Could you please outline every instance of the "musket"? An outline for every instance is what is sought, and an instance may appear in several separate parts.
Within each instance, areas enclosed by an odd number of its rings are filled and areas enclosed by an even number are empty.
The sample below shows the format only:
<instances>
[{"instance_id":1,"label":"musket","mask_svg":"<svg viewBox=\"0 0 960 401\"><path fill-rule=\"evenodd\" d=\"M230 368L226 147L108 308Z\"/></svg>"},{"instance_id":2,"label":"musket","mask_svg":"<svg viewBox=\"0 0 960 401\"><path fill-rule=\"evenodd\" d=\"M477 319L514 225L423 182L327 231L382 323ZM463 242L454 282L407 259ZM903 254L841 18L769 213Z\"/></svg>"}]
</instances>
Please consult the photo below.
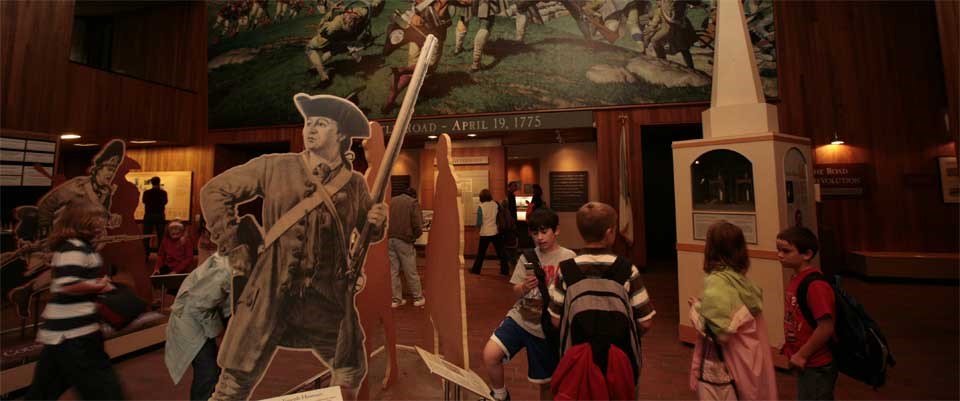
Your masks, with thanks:
<instances>
[{"instance_id":1,"label":"musket","mask_svg":"<svg viewBox=\"0 0 960 401\"><path fill-rule=\"evenodd\" d=\"M48 248L49 240L45 240L40 242L29 244L21 247L13 251L5 252L0 255L0 267L3 267L12 262L30 253L42 251ZM108 235L97 237L92 240L92 245L97 246L120 242L133 241L156 237L154 234L142 235L137 235L120 234L116 235ZM29 270L25 275L32 274Z\"/></svg>"},{"instance_id":2,"label":"musket","mask_svg":"<svg viewBox=\"0 0 960 401\"><path fill-rule=\"evenodd\" d=\"M355 355L364 351L363 335L355 335L354 330L364 330L360 326L358 313L354 298L359 290L357 283L362 274L362 270L374 229L368 221L364 221L357 240L353 243L349 251L346 269L339 277L345 280L344 304L345 310L339 325L339 336L332 365L338 366L360 358L366 358L366 355ZM395 161L398 155L412 116L417 98L438 42L435 36L431 34L426 37L400 110L384 153L372 190L371 196L373 204L382 203L385 197L386 184Z\"/></svg>"},{"instance_id":3,"label":"musket","mask_svg":"<svg viewBox=\"0 0 960 401\"><path fill-rule=\"evenodd\" d=\"M429 65L438 42L435 36L431 34L426 37L409 85L407 89L397 118L394 125L372 189L371 196L373 204L382 203L385 197L386 185L395 161L399 154L403 140L409 127L419 92L425 78ZM365 220L357 240L352 245L349 253L348 270L344 273L349 283L353 283L353 292L357 291L355 284L362 272L369 243L371 242L372 231L373 227Z\"/></svg>"}]
</instances>

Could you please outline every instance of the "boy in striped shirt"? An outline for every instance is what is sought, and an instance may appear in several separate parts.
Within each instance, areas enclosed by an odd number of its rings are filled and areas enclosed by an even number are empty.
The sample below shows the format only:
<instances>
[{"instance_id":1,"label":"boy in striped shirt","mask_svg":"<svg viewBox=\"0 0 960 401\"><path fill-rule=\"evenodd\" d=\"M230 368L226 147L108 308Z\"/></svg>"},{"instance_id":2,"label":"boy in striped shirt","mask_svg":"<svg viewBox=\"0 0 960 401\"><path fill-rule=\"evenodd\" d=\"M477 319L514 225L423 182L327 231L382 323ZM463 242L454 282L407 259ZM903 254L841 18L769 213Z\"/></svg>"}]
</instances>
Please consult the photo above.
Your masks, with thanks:
<instances>
[{"instance_id":1,"label":"boy in striped shirt","mask_svg":"<svg viewBox=\"0 0 960 401\"><path fill-rule=\"evenodd\" d=\"M37 335L37 341L44 344L34 375L32 384L25 398L29 400L44 400L57 399L71 386L75 386L82 399L123 399L121 388L104 348L100 328L100 319L95 302L97 294L110 291L115 287L103 273L101 258L91 243L94 238L104 233L107 220L102 210L89 203L79 202L65 209L55 223L49 241L52 251L53 279L50 288L52 298L47 304L42 314L43 324Z\"/></svg>"},{"instance_id":2,"label":"boy in striped shirt","mask_svg":"<svg viewBox=\"0 0 960 401\"><path fill-rule=\"evenodd\" d=\"M586 243L580 253L574 260L582 272L591 276L599 276L613 265L617 257L611 250L617 235L617 213L611 206L598 202L588 202L577 211L577 224L580 234ZM631 264L631 273L624 286L629 298L638 335L641 336L650 329L655 312L637 267ZM548 309L554 326L560 327L560 320L563 313L566 290L566 286L562 273L558 271L558 276L549 288L550 302Z\"/></svg>"}]
</instances>

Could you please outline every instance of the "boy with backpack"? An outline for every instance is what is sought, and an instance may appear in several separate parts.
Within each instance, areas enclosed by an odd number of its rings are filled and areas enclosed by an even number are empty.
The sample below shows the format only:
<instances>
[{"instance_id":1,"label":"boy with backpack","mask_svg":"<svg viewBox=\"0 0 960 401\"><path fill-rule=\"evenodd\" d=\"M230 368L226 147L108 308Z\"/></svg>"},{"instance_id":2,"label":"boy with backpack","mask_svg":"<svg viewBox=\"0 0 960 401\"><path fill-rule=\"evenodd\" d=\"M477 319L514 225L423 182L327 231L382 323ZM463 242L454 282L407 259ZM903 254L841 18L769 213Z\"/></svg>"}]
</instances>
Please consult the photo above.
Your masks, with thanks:
<instances>
[{"instance_id":1,"label":"boy with backpack","mask_svg":"<svg viewBox=\"0 0 960 401\"><path fill-rule=\"evenodd\" d=\"M824 280L821 270L810 263L818 251L818 239L809 229L797 226L788 228L778 234L776 242L778 258L783 267L795 271L785 291L784 332L786 339L781 351L789 358L790 366L799 370L798 383L798 400L833 400L838 371L829 344L833 337L837 313L835 294L831 284ZM807 318L803 309L807 309L812 320Z\"/></svg>"},{"instance_id":2,"label":"boy with backpack","mask_svg":"<svg viewBox=\"0 0 960 401\"><path fill-rule=\"evenodd\" d=\"M536 246L533 250L525 251L518 261L510 281L518 300L485 345L483 352L483 359L491 383L493 399L500 401L509 400L510 396L504 384L504 364L524 348L527 348L528 370L528 381L539 384L541 400L551 400L550 380L558 360L556 342L547 339L555 337L549 324L544 325L548 285L556 276L560 262L575 257L574 252L559 245L557 241L559 219L556 213L548 209L538 209L527 218L529 232Z\"/></svg>"},{"instance_id":3,"label":"boy with backpack","mask_svg":"<svg viewBox=\"0 0 960 401\"><path fill-rule=\"evenodd\" d=\"M562 357L553 377L551 389L557 400L576 399L636 399L641 363L640 338L651 326L655 312L638 270L628 259L614 255L610 249L615 241L617 233L617 213L611 206L598 202L589 202L577 211L577 224L580 234L586 243L579 256L561 263L559 275L550 288L549 312L554 326L560 328L560 348Z\"/></svg>"}]
</instances>

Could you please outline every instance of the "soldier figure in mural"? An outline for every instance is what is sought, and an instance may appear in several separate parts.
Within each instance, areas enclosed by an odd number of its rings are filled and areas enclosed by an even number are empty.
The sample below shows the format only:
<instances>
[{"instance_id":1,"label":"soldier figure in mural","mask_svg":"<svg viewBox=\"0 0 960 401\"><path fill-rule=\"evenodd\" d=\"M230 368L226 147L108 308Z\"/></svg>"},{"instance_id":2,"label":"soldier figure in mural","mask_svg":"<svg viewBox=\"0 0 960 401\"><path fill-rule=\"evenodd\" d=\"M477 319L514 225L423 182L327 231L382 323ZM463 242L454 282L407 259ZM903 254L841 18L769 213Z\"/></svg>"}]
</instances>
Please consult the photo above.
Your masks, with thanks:
<instances>
[{"instance_id":1,"label":"soldier figure in mural","mask_svg":"<svg viewBox=\"0 0 960 401\"><path fill-rule=\"evenodd\" d=\"M293 100L304 119L303 136L305 152L264 155L212 178L201 190L201 206L213 239L222 254L229 255L235 273L234 292L239 295L217 360L223 370L211 400L246 400L269 366L277 347L312 350L332 371L332 385L340 385L348 398L353 398L367 372L363 337L354 301L357 283L348 271L350 242L353 235L364 223L370 225L374 239L382 236L387 207L384 203L373 204L364 176L352 170L351 139L369 137L368 120L354 104L334 96L297 94ZM237 217L237 205L256 197L263 198L261 230L253 216Z\"/></svg>"},{"instance_id":2,"label":"soldier figure in mural","mask_svg":"<svg viewBox=\"0 0 960 401\"><path fill-rule=\"evenodd\" d=\"M592 0L583 5L582 11L582 18L599 34L611 44L620 38L620 27L624 25L632 40L642 42L642 31L640 25L641 17L648 12L649 2L644 0Z\"/></svg>"},{"instance_id":3,"label":"soldier figure in mural","mask_svg":"<svg viewBox=\"0 0 960 401\"><path fill-rule=\"evenodd\" d=\"M452 25L451 7L456 6L464 7L470 5L471 0L416 0L413 8L404 13L397 12L391 17L393 22L387 27L387 37L383 52L384 58L403 45L408 45L408 65L403 67L391 67L392 79L389 94L380 111L386 114L392 110L399 95L407 86L411 80L413 72L421 51L421 47L428 34L433 34L438 40L438 47L429 62L430 73L435 69L442 55L442 51L448 28Z\"/></svg>"},{"instance_id":4,"label":"soldier figure in mural","mask_svg":"<svg viewBox=\"0 0 960 401\"><path fill-rule=\"evenodd\" d=\"M49 286L52 278L49 269L49 253L43 241L51 231L54 221L62 210L80 202L91 203L101 209L108 223L107 228L117 228L121 222L121 215L110 213L112 197L117 187L113 183L118 167L125 156L125 143L121 140L112 140L93 158L93 165L88 169L89 175L75 177L54 188L39 200L37 206L24 206L17 209L16 214L18 221L16 233L21 246L15 251L3 255L3 265L19 257L28 265L23 277L34 277L25 284L10 291L9 298L16 304L18 314L23 318L29 314L29 299L33 293L44 290Z\"/></svg>"},{"instance_id":5,"label":"soldier figure in mural","mask_svg":"<svg viewBox=\"0 0 960 401\"><path fill-rule=\"evenodd\" d=\"M322 21L316 25L317 29L316 34L309 41L306 46L306 54L312 66L311 72L316 72L318 79L317 87L326 85L331 80L324 64L335 55L347 52L358 62L362 59L359 52L372 43L373 38L370 32L370 21L383 9L383 0L371 0L370 2L360 1L355 1L344 7L336 6L326 13Z\"/></svg>"},{"instance_id":6,"label":"soldier figure in mural","mask_svg":"<svg viewBox=\"0 0 960 401\"><path fill-rule=\"evenodd\" d=\"M690 50L694 43L698 41L698 35L686 13L689 8L703 6L701 0L658 0L658 7L643 33L643 51L648 46L652 46L658 58L665 59L667 54L681 53L685 64L691 69L695 68Z\"/></svg>"}]
</instances>

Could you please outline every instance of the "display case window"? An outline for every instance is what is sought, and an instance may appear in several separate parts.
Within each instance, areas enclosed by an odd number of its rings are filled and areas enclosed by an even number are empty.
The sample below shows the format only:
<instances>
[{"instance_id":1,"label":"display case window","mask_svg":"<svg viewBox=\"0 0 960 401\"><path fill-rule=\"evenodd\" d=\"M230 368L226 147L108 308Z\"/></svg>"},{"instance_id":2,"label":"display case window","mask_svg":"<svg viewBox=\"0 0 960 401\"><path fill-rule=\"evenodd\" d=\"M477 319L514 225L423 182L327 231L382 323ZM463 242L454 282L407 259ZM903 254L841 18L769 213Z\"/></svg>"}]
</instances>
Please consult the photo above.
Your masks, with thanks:
<instances>
[{"instance_id":1,"label":"display case window","mask_svg":"<svg viewBox=\"0 0 960 401\"><path fill-rule=\"evenodd\" d=\"M707 152L698 157L691 165L693 210L731 211L738 212L755 212L755 200L752 164L746 157L734 151L722 149Z\"/></svg>"}]
</instances>

